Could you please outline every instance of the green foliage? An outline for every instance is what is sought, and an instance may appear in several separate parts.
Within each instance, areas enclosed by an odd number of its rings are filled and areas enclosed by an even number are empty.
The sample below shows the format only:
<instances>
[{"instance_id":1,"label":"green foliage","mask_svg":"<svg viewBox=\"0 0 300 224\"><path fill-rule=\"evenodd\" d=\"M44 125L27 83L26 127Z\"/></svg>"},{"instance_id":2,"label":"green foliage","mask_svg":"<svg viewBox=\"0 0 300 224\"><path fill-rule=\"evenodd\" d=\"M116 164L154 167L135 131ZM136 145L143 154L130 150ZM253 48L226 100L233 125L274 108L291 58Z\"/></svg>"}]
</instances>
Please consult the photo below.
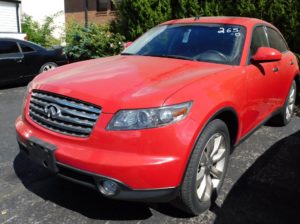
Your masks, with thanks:
<instances>
[{"instance_id":1,"label":"green foliage","mask_svg":"<svg viewBox=\"0 0 300 224\"><path fill-rule=\"evenodd\" d=\"M176 18L183 18L190 17L198 15L200 15L200 5L198 0L171 0L172 17L175 19Z\"/></svg>"},{"instance_id":2,"label":"green foliage","mask_svg":"<svg viewBox=\"0 0 300 224\"><path fill-rule=\"evenodd\" d=\"M118 54L123 48L123 42L125 39L122 35L118 34L110 33L108 25L102 25L90 24L87 29L82 25L72 23L67 26L66 33L66 41L67 45L65 50L71 60L74 61L83 60L107 56Z\"/></svg>"},{"instance_id":3,"label":"green foliage","mask_svg":"<svg viewBox=\"0 0 300 224\"><path fill-rule=\"evenodd\" d=\"M254 17L265 20L275 25L283 34L287 40L291 49L300 54L300 0L212 0L134 0L124 0L118 5L118 9L117 19L114 23L114 31L119 32L124 35L125 35L128 40L133 40L152 27L166 20L173 19L197 16L201 15L206 16L231 16Z\"/></svg>"},{"instance_id":4,"label":"green foliage","mask_svg":"<svg viewBox=\"0 0 300 224\"><path fill-rule=\"evenodd\" d=\"M123 0L117 5L118 11L117 16L117 20L112 24L114 29L126 36L127 39L131 40L135 39L149 29L164 21L170 20L171 16L171 9L170 0Z\"/></svg>"},{"instance_id":5,"label":"green foliage","mask_svg":"<svg viewBox=\"0 0 300 224\"><path fill-rule=\"evenodd\" d=\"M47 16L45 19L43 24L40 24L31 17L31 16L24 14L22 18L22 24L21 22L23 32L26 33L28 40L36 43L41 45L45 47L51 47L55 45L59 45L61 41L52 36L53 32L56 28L54 25L54 19L60 14L58 13L51 16Z\"/></svg>"},{"instance_id":6,"label":"green foliage","mask_svg":"<svg viewBox=\"0 0 300 224\"><path fill-rule=\"evenodd\" d=\"M282 32L290 46L292 50L300 53L300 47L299 43L300 39L300 2L297 0L259 0L255 1L249 0L241 0L237 1L236 5L232 5L232 1L226 1L227 5L231 5L231 7L227 6L225 13L226 15L254 17L265 20L273 24ZM235 11L233 7L237 7Z\"/></svg>"}]
</instances>

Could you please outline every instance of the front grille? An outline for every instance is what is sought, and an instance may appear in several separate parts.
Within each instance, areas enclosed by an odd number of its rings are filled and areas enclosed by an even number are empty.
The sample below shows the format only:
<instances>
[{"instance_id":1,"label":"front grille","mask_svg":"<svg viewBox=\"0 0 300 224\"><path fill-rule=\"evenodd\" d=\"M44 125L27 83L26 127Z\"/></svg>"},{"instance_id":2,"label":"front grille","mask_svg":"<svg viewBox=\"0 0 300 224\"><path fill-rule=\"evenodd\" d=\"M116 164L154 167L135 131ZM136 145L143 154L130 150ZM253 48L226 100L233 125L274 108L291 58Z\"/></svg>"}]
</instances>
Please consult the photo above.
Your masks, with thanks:
<instances>
[{"instance_id":1,"label":"front grille","mask_svg":"<svg viewBox=\"0 0 300 224\"><path fill-rule=\"evenodd\" d=\"M81 137L88 137L92 131L95 124L98 118L101 113L101 109L97 107L87 103L81 101L50 93L46 92L38 91L33 91L30 101L29 114L32 120L36 123L44 127L53 131L68 135L76 136Z\"/></svg>"}]
</instances>

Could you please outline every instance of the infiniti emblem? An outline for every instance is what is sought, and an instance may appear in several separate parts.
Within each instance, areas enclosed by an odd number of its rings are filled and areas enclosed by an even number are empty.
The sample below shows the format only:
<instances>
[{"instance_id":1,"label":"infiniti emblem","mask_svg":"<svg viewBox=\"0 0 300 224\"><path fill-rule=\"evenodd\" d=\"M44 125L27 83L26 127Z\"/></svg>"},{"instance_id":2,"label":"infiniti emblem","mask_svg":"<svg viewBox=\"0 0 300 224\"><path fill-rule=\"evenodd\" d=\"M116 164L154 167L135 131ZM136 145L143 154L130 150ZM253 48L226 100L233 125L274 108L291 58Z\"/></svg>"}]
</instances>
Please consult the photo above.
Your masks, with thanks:
<instances>
[{"instance_id":1,"label":"infiniti emblem","mask_svg":"<svg viewBox=\"0 0 300 224\"><path fill-rule=\"evenodd\" d=\"M45 112L48 118L55 118L60 116L61 114L61 110L57 105L53 104L47 104L44 108L44 112Z\"/></svg>"}]
</instances>

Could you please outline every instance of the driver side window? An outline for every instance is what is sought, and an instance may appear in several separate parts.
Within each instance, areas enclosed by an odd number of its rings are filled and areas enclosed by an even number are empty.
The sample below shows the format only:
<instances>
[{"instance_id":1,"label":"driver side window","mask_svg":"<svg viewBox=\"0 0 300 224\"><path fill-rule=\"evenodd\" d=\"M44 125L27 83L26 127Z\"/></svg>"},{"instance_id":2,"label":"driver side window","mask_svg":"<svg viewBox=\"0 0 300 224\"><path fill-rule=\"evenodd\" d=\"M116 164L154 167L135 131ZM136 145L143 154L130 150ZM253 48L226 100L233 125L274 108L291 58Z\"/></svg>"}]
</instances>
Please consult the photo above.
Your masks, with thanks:
<instances>
[{"instance_id":1,"label":"driver side window","mask_svg":"<svg viewBox=\"0 0 300 224\"><path fill-rule=\"evenodd\" d=\"M253 32L253 34L250 49L250 58L255 55L256 51L257 53L258 48L263 47L269 47L269 44L266 36L265 31L263 26L259 26L258 28L257 26Z\"/></svg>"}]
</instances>

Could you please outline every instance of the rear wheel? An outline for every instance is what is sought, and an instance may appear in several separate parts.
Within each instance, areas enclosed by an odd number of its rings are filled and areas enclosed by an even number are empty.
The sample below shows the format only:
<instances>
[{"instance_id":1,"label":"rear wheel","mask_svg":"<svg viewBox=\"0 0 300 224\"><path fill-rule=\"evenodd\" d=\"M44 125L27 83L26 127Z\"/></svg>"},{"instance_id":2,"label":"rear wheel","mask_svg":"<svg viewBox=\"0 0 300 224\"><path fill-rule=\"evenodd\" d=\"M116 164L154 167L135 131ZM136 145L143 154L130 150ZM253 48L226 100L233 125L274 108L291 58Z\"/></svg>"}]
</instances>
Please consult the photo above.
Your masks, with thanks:
<instances>
[{"instance_id":1,"label":"rear wheel","mask_svg":"<svg viewBox=\"0 0 300 224\"><path fill-rule=\"evenodd\" d=\"M195 147L190 159L181 188L179 202L179 206L188 213L193 215L197 215L209 209L212 202L216 197L224 181L225 176L228 164L230 148L230 141L228 129L226 125L223 121L216 119L209 123L202 133Z\"/></svg>"},{"instance_id":2,"label":"rear wheel","mask_svg":"<svg viewBox=\"0 0 300 224\"><path fill-rule=\"evenodd\" d=\"M294 111L296 99L297 91L296 85L296 81L294 80L292 83L290 90L286 99L286 101L282 110L280 114L275 117L274 116L273 122L277 124L277 125L284 126L288 124L291 121Z\"/></svg>"},{"instance_id":3,"label":"rear wheel","mask_svg":"<svg viewBox=\"0 0 300 224\"><path fill-rule=\"evenodd\" d=\"M40 69L40 73L41 73L52 70L58 67L58 65L56 63L52 62L48 62L44 64Z\"/></svg>"}]
</instances>

